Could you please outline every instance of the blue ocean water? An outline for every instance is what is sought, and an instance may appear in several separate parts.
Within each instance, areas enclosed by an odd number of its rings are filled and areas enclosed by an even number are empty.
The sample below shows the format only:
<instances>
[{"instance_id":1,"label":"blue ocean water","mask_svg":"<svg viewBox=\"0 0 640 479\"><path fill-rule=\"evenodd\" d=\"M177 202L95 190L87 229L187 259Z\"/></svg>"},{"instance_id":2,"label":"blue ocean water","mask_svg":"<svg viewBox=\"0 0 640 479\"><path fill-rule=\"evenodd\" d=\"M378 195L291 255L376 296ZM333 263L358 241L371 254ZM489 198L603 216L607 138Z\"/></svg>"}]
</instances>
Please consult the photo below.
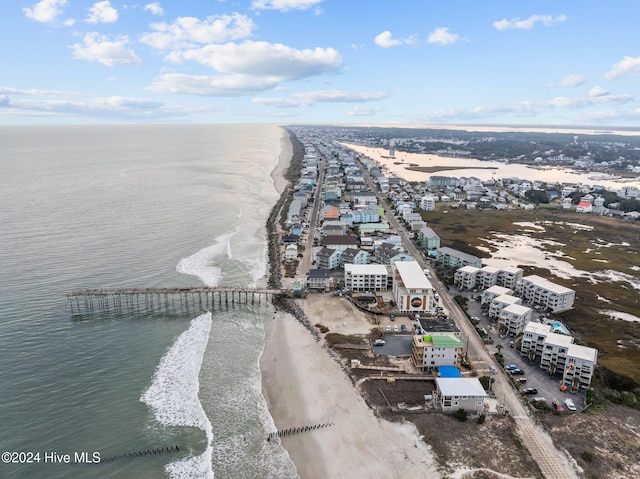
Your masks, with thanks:
<instances>
[{"instance_id":1,"label":"blue ocean water","mask_svg":"<svg viewBox=\"0 0 640 479\"><path fill-rule=\"evenodd\" d=\"M264 477L298 477L285 451L263 440L273 426L262 395L258 363L272 312L268 303L207 313L101 313L73 317L65 293L76 288L214 285L255 286L266 272L266 243L264 223L278 195L270 175L282 150L283 129L269 125L156 125L152 126L56 126L0 127L0 431L0 452L39 453L40 462L0 464L0 477L94 478L205 477L243 478ZM85 452L116 460L77 465L75 454ZM181 450L131 458L130 453L177 446ZM72 464L52 463L52 458L70 455Z\"/></svg>"}]
</instances>

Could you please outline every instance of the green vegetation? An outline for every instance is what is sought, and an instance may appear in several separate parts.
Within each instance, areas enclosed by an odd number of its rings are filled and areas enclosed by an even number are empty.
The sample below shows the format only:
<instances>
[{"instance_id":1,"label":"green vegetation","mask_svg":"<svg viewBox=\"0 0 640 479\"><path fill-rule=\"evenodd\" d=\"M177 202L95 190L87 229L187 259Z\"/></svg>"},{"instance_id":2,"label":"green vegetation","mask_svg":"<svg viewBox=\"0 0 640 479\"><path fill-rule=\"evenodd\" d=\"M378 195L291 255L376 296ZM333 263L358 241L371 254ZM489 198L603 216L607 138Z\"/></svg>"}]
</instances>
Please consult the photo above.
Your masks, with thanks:
<instances>
[{"instance_id":1,"label":"green vegetation","mask_svg":"<svg viewBox=\"0 0 640 479\"><path fill-rule=\"evenodd\" d=\"M467 421L469 415L467 411L466 410L461 408L456 411L453 415L453 417L459 421L463 422Z\"/></svg>"},{"instance_id":2,"label":"green vegetation","mask_svg":"<svg viewBox=\"0 0 640 479\"><path fill-rule=\"evenodd\" d=\"M328 333L325 338L326 341L329 347L339 344L366 344L366 339L360 336L350 335L345 335L337 333Z\"/></svg>"}]
</instances>

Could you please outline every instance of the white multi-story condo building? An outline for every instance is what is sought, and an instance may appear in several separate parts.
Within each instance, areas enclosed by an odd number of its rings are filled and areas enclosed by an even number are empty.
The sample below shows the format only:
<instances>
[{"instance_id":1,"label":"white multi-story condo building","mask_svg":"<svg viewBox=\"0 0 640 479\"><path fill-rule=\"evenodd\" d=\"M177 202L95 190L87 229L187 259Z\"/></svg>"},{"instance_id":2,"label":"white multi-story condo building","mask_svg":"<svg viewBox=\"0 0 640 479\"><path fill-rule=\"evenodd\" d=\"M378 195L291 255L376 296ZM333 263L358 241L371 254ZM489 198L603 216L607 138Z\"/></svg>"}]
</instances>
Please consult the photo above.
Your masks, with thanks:
<instances>
[{"instance_id":1,"label":"white multi-story condo building","mask_svg":"<svg viewBox=\"0 0 640 479\"><path fill-rule=\"evenodd\" d=\"M424 273L417 261L400 261L393 264L394 271L393 294L397 307L400 312L417 312L434 311L438 304L434 289L429 280Z\"/></svg>"},{"instance_id":2,"label":"white multi-story condo building","mask_svg":"<svg viewBox=\"0 0 640 479\"><path fill-rule=\"evenodd\" d=\"M574 390L580 388L589 388L597 361L598 351L596 349L574 344L574 338L571 336L552 332L552 326L530 321L525 327L520 348L521 353L532 359L540 356L540 367L547 370L552 374L559 372L562 376L562 383Z\"/></svg>"},{"instance_id":3,"label":"white multi-story condo building","mask_svg":"<svg viewBox=\"0 0 640 479\"><path fill-rule=\"evenodd\" d=\"M523 269L515 267L504 267L499 270L497 280L497 284L506 288L510 289L515 290L518 283L523 277Z\"/></svg>"},{"instance_id":4,"label":"white multi-story condo building","mask_svg":"<svg viewBox=\"0 0 640 479\"><path fill-rule=\"evenodd\" d=\"M465 266L458 269L454 274L454 284L460 288L470 290L475 288L477 284L477 279L480 268L473 266Z\"/></svg>"},{"instance_id":5,"label":"white multi-story condo building","mask_svg":"<svg viewBox=\"0 0 640 479\"><path fill-rule=\"evenodd\" d=\"M344 264L345 286L349 291L369 291L382 292L387 291L389 280L389 272L386 266L377 264Z\"/></svg>"},{"instance_id":6,"label":"white multi-story condo building","mask_svg":"<svg viewBox=\"0 0 640 479\"><path fill-rule=\"evenodd\" d=\"M487 289L497 284L498 277L500 269L494 267L488 266L484 266L478 271L477 276L477 287L482 290Z\"/></svg>"},{"instance_id":7,"label":"white multi-story condo building","mask_svg":"<svg viewBox=\"0 0 640 479\"><path fill-rule=\"evenodd\" d=\"M499 286L493 286L487 289L482 293L481 302L482 305L489 303L489 304L497 297L505 295L512 295L513 291L507 288Z\"/></svg>"},{"instance_id":8,"label":"white multi-story condo building","mask_svg":"<svg viewBox=\"0 0 640 479\"><path fill-rule=\"evenodd\" d=\"M511 304L502 309L498 314L499 322L499 326L507 332L516 336L523 332L525 326L531 318L533 310L520 304Z\"/></svg>"},{"instance_id":9,"label":"white multi-story condo building","mask_svg":"<svg viewBox=\"0 0 640 479\"><path fill-rule=\"evenodd\" d=\"M489 309L489 318L497 318L502 310L508 306L516 304L521 304L522 301L521 298L516 297L509 294L504 294L496 297L491 301Z\"/></svg>"},{"instance_id":10,"label":"white multi-story condo building","mask_svg":"<svg viewBox=\"0 0 640 479\"><path fill-rule=\"evenodd\" d=\"M424 372L443 366L457 366L462 351L463 345L456 333L434 333L430 335L413 335L413 344L412 357L415 367L420 369Z\"/></svg>"},{"instance_id":11,"label":"white multi-story condo building","mask_svg":"<svg viewBox=\"0 0 640 479\"><path fill-rule=\"evenodd\" d=\"M575 298L575 291L560 285L551 282L546 279L536 275L533 275L524 277L519 281L517 289L518 292L525 302L542 306L543 308L547 308L554 312L559 312L568 310L572 308Z\"/></svg>"}]
</instances>

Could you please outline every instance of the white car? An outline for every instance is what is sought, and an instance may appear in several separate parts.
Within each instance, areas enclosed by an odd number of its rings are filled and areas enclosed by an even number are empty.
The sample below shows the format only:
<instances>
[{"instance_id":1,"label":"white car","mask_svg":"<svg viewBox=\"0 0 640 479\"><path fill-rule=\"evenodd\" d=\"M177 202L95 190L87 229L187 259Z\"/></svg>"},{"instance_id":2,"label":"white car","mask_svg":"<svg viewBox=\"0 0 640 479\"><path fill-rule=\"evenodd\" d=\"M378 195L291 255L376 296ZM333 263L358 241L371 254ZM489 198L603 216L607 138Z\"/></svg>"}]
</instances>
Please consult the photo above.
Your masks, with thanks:
<instances>
[{"instance_id":1,"label":"white car","mask_svg":"<svg viewBox=\"0 0 640 479\"><path fill-rule=\"evenodd\" d=\"M388 325L386 327L386 332L390 332L391 331L391 327L392 326Z\"/></svg>"},{"instance_id":2,"label":"white car","mask_svg":"<svg viewBox=\"0 0 640 479\"><path fill-rule=\"evenodd\" d=\"M398 326L396 325L394 325L394 332L398 332L399 330Z\"/></svg>"},{"instance_id":3,"label":"white car","mask_svg":"<svg viewBox=\"0 0 640 479\"><path fill-rule=\"evenodd\" d=\"M571 398L568 398L564 400L564 403L567 409L571 411L576 411L577 409L574 403Z\"/></svg>"}]
</instances>

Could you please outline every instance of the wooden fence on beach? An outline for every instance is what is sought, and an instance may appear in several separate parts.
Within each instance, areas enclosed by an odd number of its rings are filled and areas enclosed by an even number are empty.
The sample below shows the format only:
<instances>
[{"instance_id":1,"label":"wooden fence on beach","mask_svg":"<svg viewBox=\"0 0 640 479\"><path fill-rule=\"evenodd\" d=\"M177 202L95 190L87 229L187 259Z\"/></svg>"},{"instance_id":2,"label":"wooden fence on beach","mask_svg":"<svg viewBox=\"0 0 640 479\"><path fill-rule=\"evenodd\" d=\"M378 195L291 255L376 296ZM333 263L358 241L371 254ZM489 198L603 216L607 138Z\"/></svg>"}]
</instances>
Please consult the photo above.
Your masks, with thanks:
<instances>
[{"instance_id":1,"label":"wooden fence on beach","mask_svg":"<svg viewBox=\"0 0 640 479\"><path fill-rule=\"evenodd\" d=\"M223 307L233 307L241 305L258 304L272 300L274 296L283 296L290 297L294 294L289 290L259 289L224 287L188 287L184 288L137 288L115 289L108 288L72 290L66 294L73 314L113 311L119 312L130 311L163 311L167 312L190 311L203 311Z\"/></svg>"}]
</instances>

